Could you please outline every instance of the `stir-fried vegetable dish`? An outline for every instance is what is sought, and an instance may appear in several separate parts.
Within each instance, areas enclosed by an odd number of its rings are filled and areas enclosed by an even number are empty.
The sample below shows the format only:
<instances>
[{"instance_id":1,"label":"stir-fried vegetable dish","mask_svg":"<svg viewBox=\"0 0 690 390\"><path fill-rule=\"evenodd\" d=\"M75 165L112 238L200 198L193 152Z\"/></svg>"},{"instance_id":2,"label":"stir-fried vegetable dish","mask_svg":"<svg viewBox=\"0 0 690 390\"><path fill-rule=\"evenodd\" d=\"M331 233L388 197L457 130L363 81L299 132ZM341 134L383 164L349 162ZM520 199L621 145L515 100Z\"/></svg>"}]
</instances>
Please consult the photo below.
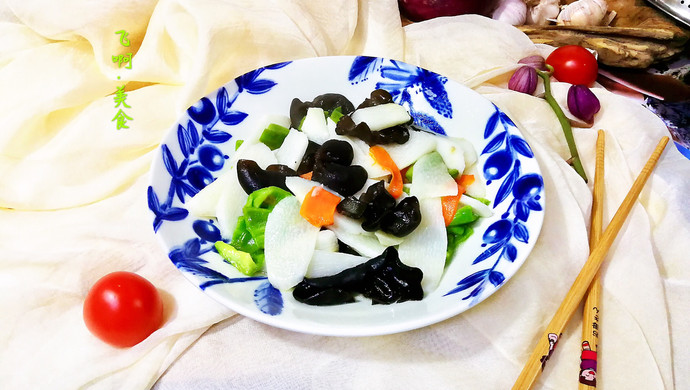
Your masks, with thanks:
<instances>
[{"instance_id":1,"label":"stir-fried vegetable dish","mask_svg":"<svg viewBox=\"0 0 690 390\"><path fill-rule=\"evenodd\" d=\"M447 265L460 245L472 235L474 225L480 217L489 217L492 212L484 198L484 184L475 167L477 156L473 146L464 139L437 135L415 126L406 108L394 102L387 90L376 90L357 107L341 94L325 94L305 102L293 98L288 116L272 116L237 147L230 169L188 201L188 210L197 216L216 219L223 239L215 243L217 253L244 275L265 274L274 287L293 296L297 301L312 305L337 305L367 299L378 305L421 299L436 288Z\"/></svg>"}]
</instances>

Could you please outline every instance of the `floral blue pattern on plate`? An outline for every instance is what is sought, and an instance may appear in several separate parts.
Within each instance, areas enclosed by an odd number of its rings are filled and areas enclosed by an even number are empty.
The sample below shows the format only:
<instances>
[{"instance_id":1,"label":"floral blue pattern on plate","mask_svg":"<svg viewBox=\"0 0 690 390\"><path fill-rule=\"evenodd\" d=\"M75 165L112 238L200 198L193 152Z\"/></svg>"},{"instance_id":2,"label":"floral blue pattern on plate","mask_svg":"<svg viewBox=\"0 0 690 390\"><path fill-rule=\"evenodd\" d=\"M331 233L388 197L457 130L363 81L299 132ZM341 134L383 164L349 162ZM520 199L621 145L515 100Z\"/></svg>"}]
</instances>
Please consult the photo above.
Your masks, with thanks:
<instances>
[{"instance_id":1,"label":"floral blue pattern on plate","mask_svg":"<svg viewBox=\"0 0 690 390\"><path fill-rule=\"evenodd\" d=\"M163 141L152 165L151 181L147 194L153 228L174 264L187 278L210 296L241 314L268 324L290 330L323 335L358 336L395 333L430 325L458 314L474 306L502 287L524 262L538 237L543 220L544 206L543 182L538 165L530 147L512 121L491 102L470 89L434 72L395 60L373 57L338 56L305 59L263 67L240 76L199 101L187 110ZM185 207L185 203L229 167L236 143L250 134L267 114L287 115L291 100L296 97L306 102L323 93L341 93L357 105L376 88L388 89L396 102L405 106L410 112L416 124L439 135L465 138L474 145L479 157L478 166L486 181L487 195L495 215L480 220L469 240L463 243L446 269L438 288L421 300L388 305L372 305L366 301L331 307L308 306L295 301L291 294L283 294L272 286L264 276L246 277L221 259L212 245L222 237L215 221L194 218Z\"/></svg>"}]
</instances>

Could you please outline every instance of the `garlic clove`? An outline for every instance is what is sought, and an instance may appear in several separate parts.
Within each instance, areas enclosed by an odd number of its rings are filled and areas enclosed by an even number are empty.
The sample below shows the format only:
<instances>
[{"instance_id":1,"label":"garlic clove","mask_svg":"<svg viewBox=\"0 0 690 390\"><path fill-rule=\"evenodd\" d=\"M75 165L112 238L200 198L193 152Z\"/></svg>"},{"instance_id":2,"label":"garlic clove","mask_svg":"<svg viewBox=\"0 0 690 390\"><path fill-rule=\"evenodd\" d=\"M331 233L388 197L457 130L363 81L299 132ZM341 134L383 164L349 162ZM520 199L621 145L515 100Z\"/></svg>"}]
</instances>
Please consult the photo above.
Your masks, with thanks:
<instances>
[{"instance_id":1,"label":"garlic clove","mask_svg":"<svg viewBox=\"0 0 690 390\"><path fill-rule=\"evenodd\" d=\"M502 0L496 9L492 12L492 19L500 21L516 26L525 24L527 15L527 6L523 0Z\"/></svg>"},{"instance_id":2,"label":"garlic clove","mask_svg":"<svg viewBox=\"0 0 690 390\"><path fill-rule=\"evenodd\" d=\"M593 26L600 25L606 15L608 8L605 0L578 0L564 7L558 15L556 20L558 25L575 26Z\"/></svg>"},{"instance_id":3,"label":"garlic clove","mask_svg":"<svg viewBox=\"0 0 690 390\"><path fill-rule=\"evenodd\" d=\"M529 8L527 13L526 24L531 25L545 25L549 24L551 20L555 20L559 14L560 10L559 0L541 0L538 4Z\"/></svg>"}]
</instances>

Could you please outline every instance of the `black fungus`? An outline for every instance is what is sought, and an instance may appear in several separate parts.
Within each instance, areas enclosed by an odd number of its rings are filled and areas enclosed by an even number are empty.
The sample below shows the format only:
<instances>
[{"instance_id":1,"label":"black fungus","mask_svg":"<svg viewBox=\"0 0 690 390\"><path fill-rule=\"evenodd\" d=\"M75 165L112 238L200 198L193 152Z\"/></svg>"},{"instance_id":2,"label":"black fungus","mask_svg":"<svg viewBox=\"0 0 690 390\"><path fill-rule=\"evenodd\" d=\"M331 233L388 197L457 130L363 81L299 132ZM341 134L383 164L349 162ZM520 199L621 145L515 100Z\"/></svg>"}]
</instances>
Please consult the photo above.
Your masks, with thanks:
<instances>
[{"instance_id":1,"label":"black fungus","mask_svg":"<svg viewBox=\"0 0 690 390\"><path fill-rule=\"evenodd\" d=\"M324 142L315 154L315 163L334 163L346 166L350 165L354 157L354 151L352 147L348 142L339 140L332 139Z\"/></svg>"},{"instance_id":2,"label":"black fungus","mask_svg":"<svg viewBox=\"0 0 690 390\"><path fill-rule=\"evenodd\" d=\"M312 180L319 182L332 189L344 197L352 195L361 189L364 185L368 176L366 170L362 167L357 165L351 166L345 166L334 163L327 163L323 164L315 164L312 177Z\"/></svg>"},{"instance_id":3,"label":"black fungus","mask_svg":"<svg viewBox=\"0 0 690 390\"><path fill-rule=\"evenodd\" d=\"M390 143L402 144L406 143L409 139L410 136L408 127L405 125L399 125L373 132L376 135L371 139L378 144L392 144Z\"/></svg>"},{"instance_id":4,"label":"black fungus","mask_svg":"<svg viewBox=\"0 0 690 390\"><path fill-rule=\"evenodd\" d=\"M339 140L328 140L319 148L315 155L315 160L313 168L312 180L319 182L332 189L345 197L352 195L361 189L364 185L368 176L366 171L363 167L356 165L350 165L354 154L352 147L348 142Z\"/></svg>"},{"instance_id":5,"label":"black fungus","mask_svg":"<svg viewBox=\"0 0 690 390\"><path fill-rule=\"evenodd\" d=\"M370 146L390 144L405 144L409 139L409 131L406 125L399 125L377 131L371 131L368 125L364 122L357 124L348 116L344 116L337 122L335 130L336 134L351 136L360 139L365 142Z\"/></svg>"},{"instance_id":6,"label":"black fungus","mask_svg":"<svg viewBox=\"0 0 690 390\"><path fill-rule=\"evenodd\" d=\"M395 200L387 190L383 181L379 181L371 185L359 198L359 202L364 205L364 211L358 216L354 213L347 215L348 208L355 208L349 203L355 203L347 198L340 202L347 202L342 207L340 203L336 209L345 215L354 218L362 218L363 220L361 225L364 230L372 232L380 229L385 232L399 237L403 237L409 234L417 228L421 222L421 214L419 202L417 198L413 196L406 197L397 204ZM347 211L343 213L341 209Z\"/></svg>"},{"instance_id":7,"label":"black fungus","mask_svg":"<svg viewBox=\"0 0 690 390\"><path fill-rule=\"evenodd\" d=\"M271 186L275 186L290 192L285 183L286 176L297 176L296 172L285 166L281 167L275 166L266 170L262 169L255 161L251 160L240 159L237 163L237 173L239 182L244 191L249 194L259 189Z\"/></svg>"},{"instance_id":8,"label":"black fungus","mask_svg":"<svg viewBox=\"0 0 690 390\"><path fill-rule=\"evenodd\" d=\"M373 304L389 304L422 299L424 294L421 284L423 274L420 268L410 267L402 263L399 259L397 251L394 247L389 247L384 252L375 262L369 261L371 271L366 273L364 283L362 283L363 291L361 291L363 296L372 300Z\"/></svg>"},{"instance_id":9,"label":"black fungus","mask_svg":"<svg viewBox=\"0 0 690 390\"><path fill-rule=\"evenodd\" d=\"M284 176L297 176L297 172L291 168L285 165L281 164L274 164L267 166L266 171L279 173Z\"/></svg>"},{"instance_id":10,"label":"black fungus","mask_svg":"<svg viewBox=\"0 0 690 390\"><path fill-rule=\"evenodd\" d=\"M351 303L355 301L356 292L333 287L318 287L310 284L303 281L297 286L293 292L293 296L297 301L311 305L318 306L323 306L338 305L347 303Z\"/></svg>"},{"instance_id":11,"label":"black fungus","mask_svg":"<svg viewBox=\"0 0 690 390\"><path fill-rule=\"evenodd\" d=\"M317 96L311 103L313 107L320 107L325 111L330 112L334 110L339 107L341 108L341 113L347 115L351 114L355 109L353 104L343 95L335 93L328 93L321 95Z\"/></svg>"},{"instance_id":12,"label":"black fungus","mask_svg":"<svg viewBox=\"0 0 690 390\"><path fill-rule=\"evenodd\" d=\"M423 296L423 290L421 284L423 274L420 269L404 265L399 259L397 250L393 247L388 247L382 254L369 260L362 264L345 270L335 275L318 278L306 278L296 286L293 292L293 297L300 302L312 305L334 305L353 302L356 295L360 294L367 298L371 299L373 304L389 304L413 300L421 300Z\"/></svg>"},{"instance_id":13,"label":"black fungus","mask_svg":"<svg viewBox=\"0 0 690 390\"><path fill-rule=\"evenodd\" d=\"M370 232L378 230L381 222L385 215L392 211L395 206L395 200L385 187L384 181L381 180L376 183L371 185L364 193L360 195L360 201L366 204L366 207L362 215L363 221L361 225L364 230Z\"/></svg>"},{"instance_id":14,"label":"black fungus","mask_svg":"<svg viewBox=\"0 0 690 390\"><path fill-rule=\"evenodd\" d=\"M387 214L381 219L380 224L381 230L397 237L403 237L409 234L417 228L421 222L422 217L419 202L417 198L413 196L405 198L398 203L392 211Z\"/></svg>"},{"instance_id":15,"label":"black fungus","mask_svg":"<svg viewBox=\"0 0 690 390\"><path fill-rule=\"evenodd\" d=\"M362 217L365 210L366 210L367 204L358 199L353 196L349 196L344 198L340 201L336 207L336 211L341 214L351 218L358 219Z\"/></svg>"},{"instance_id":16,"label":"black fungus","mask_svg":"<svg viewBox=\"0 0 690 390\"><path fill-rule=\"evenodd\" d=\"M378 89L370 92L370 97L365 99L357 108L364 108L378 105L382 104L391 103L393 100L391 94L387 91L382 89Z\"/></svg>"},{"instance_id":17,"label":"black fungus","mask_svg":"<svg viewBox=\"0 0 690 390\"><path fill-rule=\"evenodd\" d=\"M350 116L342 116L336 125L335 132L339 135L346 135L354 137L361 139L366 142L371 138L371 131L369 127L366 123L362 122L358 125L354 122Z\"/></svg>"},{"instance_id":18,"label":"black fungus","mask_svg":"<svg viewBox=\"0 0 690 390\"><path fill-rule=\"evenodd\" d=\"M291 122L291 127L295 129L299 129L302 120L306 115L307 110L310 106L310 102L303 102L297 98L293 98L290 106L289 113L290 118Z\"/></svg>"},{"instance_id":19,"label":"black fungus","mask_svg":"<svg viewBox=\"0 0 690 390\"><path fill-rule=\"evenodd\" d=\"M302 120L306 115L308 108L313 107L317 107L322 108L325 112L330 112L339 107L341 108L341 114L348 115L355 111L354 105L343 95L334 93L329 93L327 94L320 95L310 102L309 101L303 102L297 98L293 99L289 110L291 123L292 128L298 129Z\"/></svg>"}]
</instances>

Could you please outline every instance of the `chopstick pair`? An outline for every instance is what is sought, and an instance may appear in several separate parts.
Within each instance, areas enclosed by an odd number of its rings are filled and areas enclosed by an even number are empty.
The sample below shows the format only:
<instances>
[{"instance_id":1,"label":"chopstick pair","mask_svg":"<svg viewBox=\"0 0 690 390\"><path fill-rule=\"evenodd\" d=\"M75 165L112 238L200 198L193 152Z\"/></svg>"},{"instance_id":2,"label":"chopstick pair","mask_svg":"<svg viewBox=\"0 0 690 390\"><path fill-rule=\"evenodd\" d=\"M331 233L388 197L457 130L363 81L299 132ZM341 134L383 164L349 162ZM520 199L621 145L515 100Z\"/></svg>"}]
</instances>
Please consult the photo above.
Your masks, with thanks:
<instances>
[{"instance_id":1,"label":"chopstick pair","mask_svg":"<svg viewBox=\"0 0 690 390\"><path fill-rule=\"evenodd\" d=\"M553 352L556 344L566 325L578 307L598 273L600 267L617 235L622 227L628 215L668 142L669 137L662 137L652 154L634 182L609 224L600 237L596 237L596 244L592 245L594 241L590 235L590 244L592 249L588 258L559 307L534 348L514 385L513 390L531 388L542 370L544 365ZM601 193L604 184L600 181L597 194ZM601 220L593 221L601 226ZM598 135L603 138L601 131ZM597 184L595 178L595 189ZM598 209L593 211L599 213ZM601 207L600 202L597 207Z\"/></svg>"}]
</instances>

